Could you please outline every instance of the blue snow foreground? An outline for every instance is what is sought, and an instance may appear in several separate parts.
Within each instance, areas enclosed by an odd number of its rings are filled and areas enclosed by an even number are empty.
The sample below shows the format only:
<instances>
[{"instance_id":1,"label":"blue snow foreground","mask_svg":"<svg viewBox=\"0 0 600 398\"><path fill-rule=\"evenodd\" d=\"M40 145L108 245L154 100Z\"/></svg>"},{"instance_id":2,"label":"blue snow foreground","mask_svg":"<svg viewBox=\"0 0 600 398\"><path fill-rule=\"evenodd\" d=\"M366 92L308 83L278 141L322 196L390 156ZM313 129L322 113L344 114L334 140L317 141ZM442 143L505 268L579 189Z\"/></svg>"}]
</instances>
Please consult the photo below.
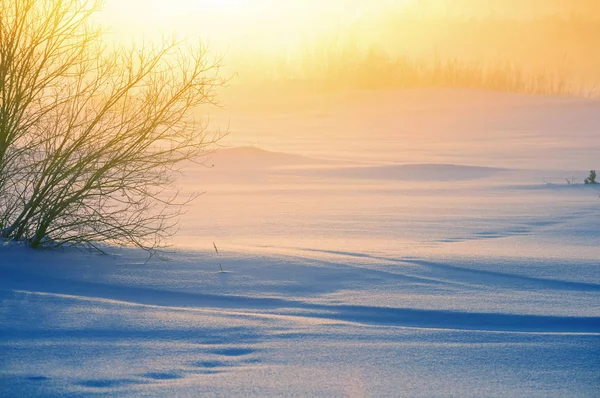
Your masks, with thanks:
<instances>
[{"instance_id":1,"label":"blue snow foreground","mask_svg":"<svg viewBox=\"0 0 600 398\"><path fill-rule=\"evenodd\" d=\"M196 396L561 396L591 396L598 391L598 359L600 355L600 279L595 266L587 261L545 264L549 267L569 267L555 278L540 274L540 260L531 259L525 263L505 258L482 258L477 263L456 256L436 259L405 258L354 252L302 249L269 248L232 252L223 257L227 272L220 272L210 251L176 250L164 261L156 260L144 265L144 253L126 249L113 249L114 255L100 256L67 249L61 252L37 251L5 245L0 251L0 396L87 396L91 395Z\"/></svg>"}]
</instances>

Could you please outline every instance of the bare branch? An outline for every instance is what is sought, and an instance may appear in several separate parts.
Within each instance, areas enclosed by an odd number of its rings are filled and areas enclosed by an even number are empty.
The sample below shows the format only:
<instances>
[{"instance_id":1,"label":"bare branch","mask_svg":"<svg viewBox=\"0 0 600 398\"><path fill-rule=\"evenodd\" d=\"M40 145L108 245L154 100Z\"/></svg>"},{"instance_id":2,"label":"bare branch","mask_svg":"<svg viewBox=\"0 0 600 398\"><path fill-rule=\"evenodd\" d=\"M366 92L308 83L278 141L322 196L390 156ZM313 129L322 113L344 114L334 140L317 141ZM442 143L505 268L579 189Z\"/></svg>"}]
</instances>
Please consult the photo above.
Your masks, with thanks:
<instances>
[{"instance_id":1,"label":"bare branch","mask_svg":"<svg viewBox=\"0 0 600 398\"><path fill-rule=\"evenodd\" d=\"M101 5L96 0L4 0L0 6L0 230L1 237L26 241L33 247L46 246L83 245L99 251L99 242L130 244L151 251L162 246L176 229L178 217L193 197L181 198L173 183L183 161L193 161L208 153L225 134L209 131L207 121L194 117L193 112L198 106L217 105L215 88L226 83L220 76L221 57L211 58L203 45L191 46L169 40L136 48L109 48L103 44L103 32L92 25L91 18Z\"/></svg>"}]
</instances>

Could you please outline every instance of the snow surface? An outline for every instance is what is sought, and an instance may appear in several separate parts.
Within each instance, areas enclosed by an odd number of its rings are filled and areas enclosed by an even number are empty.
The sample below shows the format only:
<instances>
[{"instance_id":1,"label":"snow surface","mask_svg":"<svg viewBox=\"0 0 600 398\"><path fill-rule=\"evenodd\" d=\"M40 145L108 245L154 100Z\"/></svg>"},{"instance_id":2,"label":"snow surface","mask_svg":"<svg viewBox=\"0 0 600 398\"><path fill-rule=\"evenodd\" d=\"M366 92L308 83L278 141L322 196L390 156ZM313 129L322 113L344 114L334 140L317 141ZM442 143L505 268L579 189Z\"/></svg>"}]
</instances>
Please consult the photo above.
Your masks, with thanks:
<instances>
[{"instance_id":1,"label":"snow surface","mask_svg":"<svg viewBox=\"0 0 600 398\"><path fill-rule=\"evenodd\" d=\"M600 391L600 200L596 186L567 185L564 178L583 180L600 145L592 139L600 128L598 102L566 98L547 98L476 92L425 90L323 99L317 114L308 106L276 109L270 115L235 109L231 130L261 127L261 143L273 151L244 147L221 150L207 163L215 167L190 166L181 180L186 192L206 191L183 218L174 246L161 261L132 249L109 248L111 255L101 256L77 250L34 251L10 244L0 246L0 396L324 396L457 396L596 397ZM436 130L446 132L433 140ZM303 132L309 124L313 134Z\"/></svg>"}]
</instances>

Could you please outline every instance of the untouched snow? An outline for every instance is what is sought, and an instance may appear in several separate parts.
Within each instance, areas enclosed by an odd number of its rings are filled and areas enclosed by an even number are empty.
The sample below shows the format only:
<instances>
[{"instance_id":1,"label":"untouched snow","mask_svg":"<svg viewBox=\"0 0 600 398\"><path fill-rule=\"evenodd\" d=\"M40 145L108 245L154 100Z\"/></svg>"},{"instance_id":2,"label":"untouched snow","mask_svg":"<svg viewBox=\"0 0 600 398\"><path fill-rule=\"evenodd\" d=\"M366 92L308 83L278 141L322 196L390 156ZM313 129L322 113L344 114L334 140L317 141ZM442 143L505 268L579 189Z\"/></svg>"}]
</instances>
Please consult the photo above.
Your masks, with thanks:
<instances>
[{"instance_id":1,"label":"untouched snow","mask_svg":"<svg viewBox=\"0 0 600 398\"><path fill-rule=\"evenodd\" d=\"M226 149L212 157L213 168L189 167L181 182L187 192L206 191L184 217L172 250L160 261L134 249L109 248L110 255L100 256L76 250L34 251L10 244L0 245L0 397L63 396L349 396L453 396L596 397L600 388L600 191L594 186L566 185L564 178L585 179L586 169L567 156L600 150L600 144L578 140L599 125L588 110L596 104L567 99L529 97L459 92L457 102L444 102L444 94L431 100L432 113L443 120L440 109L463 109L477 101L477 116L457 115L455 125L475 124L470 140L484 127L482 112L488 111L491 138L503 110L520 117L505 120L506 147L479 146L494 149L473 157L472 149L442 154L454 139L450 135L428 148L431 121L412 92L413 103L399 108L422 113L424 131L409 144L428 154L427 163L406 161L395 152L401 144L386 136L393 145L355 158L339 156L352 147L348 146L325 160L307 144L291 154L248 148ZM336 108L316 116L304 109L296 115L283 112L264 122L264 136L276 134L271 123L284 117L293 131L301 117L325 130L336 125ZM538 144L527 159L517 160L523 150L511 147L516 142L527 144L534 135ZM576 131L556 125L562 109L563 127L574 114L585 118ZM385 120L386 106L362 112ZM554 168L544 151L550 147L558 157ZM286 141L271 144L293 147L297 136L286 136ZM566 143L574 135L571 145L560 148L551 143ZM555 124L546 136L541 132L548 123ZM221 253L214 253L213 240Z\"/></svg>"}]
</instances>

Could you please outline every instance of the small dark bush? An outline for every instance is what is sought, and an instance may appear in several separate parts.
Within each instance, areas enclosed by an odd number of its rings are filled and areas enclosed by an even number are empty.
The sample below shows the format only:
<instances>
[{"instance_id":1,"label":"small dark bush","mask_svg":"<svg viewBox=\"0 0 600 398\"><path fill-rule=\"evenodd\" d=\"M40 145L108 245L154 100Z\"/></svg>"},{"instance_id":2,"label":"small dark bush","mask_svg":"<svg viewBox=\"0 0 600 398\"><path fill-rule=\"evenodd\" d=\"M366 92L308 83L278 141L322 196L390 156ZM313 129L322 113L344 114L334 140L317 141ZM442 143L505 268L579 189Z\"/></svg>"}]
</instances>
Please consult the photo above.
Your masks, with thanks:
<instances>
[{"instance_id":1,"label":"small dark bush","mask_svg":"<svg viewBox=\"0 0 600 398\"><path fill-rule=\"evenodd\" d=\"M590 170L590 174L588 178L585 180L585 184L596 184L596 171L594 170Z\"/></svg>"}]
</instances>

